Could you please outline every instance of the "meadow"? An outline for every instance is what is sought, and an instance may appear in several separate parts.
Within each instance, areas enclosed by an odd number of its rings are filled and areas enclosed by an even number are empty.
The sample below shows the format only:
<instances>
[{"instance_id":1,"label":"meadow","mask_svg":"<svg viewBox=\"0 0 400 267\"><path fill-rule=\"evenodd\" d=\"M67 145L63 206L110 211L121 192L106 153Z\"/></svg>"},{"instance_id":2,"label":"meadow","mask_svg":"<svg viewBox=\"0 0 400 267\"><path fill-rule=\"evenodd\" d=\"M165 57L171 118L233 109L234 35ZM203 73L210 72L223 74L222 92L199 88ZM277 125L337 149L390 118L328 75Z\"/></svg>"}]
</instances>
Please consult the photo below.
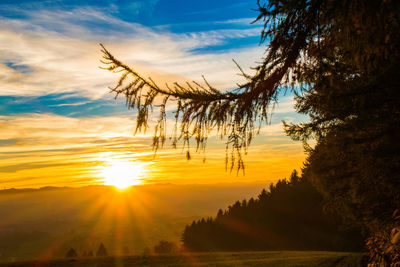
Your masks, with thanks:
<instances>
[{"instance_id":1,"label":"meadow","mask_svg":"<svg viewBox=\"0 0 400 267\"><path fill-rule=\"evenodd\" d=\"M336 252L316 251L261 251L259 252L232 252L210 253L188 253L172 255L131 256L92 258L65 259L46 261L38 261L24 262L6 263L0 264L0 266L20 267L25 266L62 267L101 267L116 266L120 267L125 266L172 266L176 267L195 266L274 266L278 267L301 266L316 266L320 267L343 266L353 267L358 266L363 266L363 253Z\"/></svg>"}]
</instances>

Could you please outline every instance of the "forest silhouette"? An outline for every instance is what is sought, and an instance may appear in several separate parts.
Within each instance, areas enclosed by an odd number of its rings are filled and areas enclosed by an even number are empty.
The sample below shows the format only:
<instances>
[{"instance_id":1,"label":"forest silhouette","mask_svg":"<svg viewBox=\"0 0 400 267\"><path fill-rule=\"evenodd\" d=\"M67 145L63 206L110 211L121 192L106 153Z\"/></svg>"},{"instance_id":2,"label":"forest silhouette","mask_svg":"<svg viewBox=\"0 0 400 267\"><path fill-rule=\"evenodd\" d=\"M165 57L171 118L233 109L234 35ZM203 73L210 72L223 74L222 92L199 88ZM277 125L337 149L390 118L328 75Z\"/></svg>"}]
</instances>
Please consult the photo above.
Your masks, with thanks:
<instances>
[{"instance_id":1,"label":"forest silhouette","mask_svg":"<svg viewBox=\"0 0 400 267\"><path fill-rule=\"evenodd\" d=\"M345 224L336 217L323 211L323 197L311 184L306 178L300 178L295 170L288 179L279 180L275 185L271 184L268 190L263 189L256 199L252 198L248 200L237 201L226 210L219 210L215 218L203 218L193 222L185 228L182 238L183 247L192 251L224 251L247 250L321 250L344 251L360 251L364 249L364 240L359 227Z\"/></svg>"}]
</instances>

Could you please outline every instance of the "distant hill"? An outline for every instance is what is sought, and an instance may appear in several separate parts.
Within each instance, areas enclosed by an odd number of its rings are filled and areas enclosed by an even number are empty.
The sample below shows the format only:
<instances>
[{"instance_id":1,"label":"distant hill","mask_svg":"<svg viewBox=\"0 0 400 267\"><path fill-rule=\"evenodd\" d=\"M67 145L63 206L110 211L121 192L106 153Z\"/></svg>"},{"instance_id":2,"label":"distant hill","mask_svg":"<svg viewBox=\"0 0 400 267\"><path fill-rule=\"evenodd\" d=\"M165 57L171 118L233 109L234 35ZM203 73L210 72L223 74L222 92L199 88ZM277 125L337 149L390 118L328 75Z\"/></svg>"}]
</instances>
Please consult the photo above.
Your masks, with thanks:
<instances>
[{"instance_id":1,"label":"distant hill","mask_svg":"<svg viewBox=\"0 0 400 267\"><path fill-rule=\"evenodd\" d=\"M65 188L49 187L38 189L9 189L0 191L0 261L63 257L70 248L74 248L79 255L96 250L102 241L111 255L130 254L141 254L146 246L150 248L161 240L166 240L178 242L186 224L201 217L213 214L222 206L226 206L236 199L254 196L264 185L178 185L165 184L161 185L146 185L136 186L121 192L110 186L90 186L78 188Z\"/></svg>"}]
</instances>

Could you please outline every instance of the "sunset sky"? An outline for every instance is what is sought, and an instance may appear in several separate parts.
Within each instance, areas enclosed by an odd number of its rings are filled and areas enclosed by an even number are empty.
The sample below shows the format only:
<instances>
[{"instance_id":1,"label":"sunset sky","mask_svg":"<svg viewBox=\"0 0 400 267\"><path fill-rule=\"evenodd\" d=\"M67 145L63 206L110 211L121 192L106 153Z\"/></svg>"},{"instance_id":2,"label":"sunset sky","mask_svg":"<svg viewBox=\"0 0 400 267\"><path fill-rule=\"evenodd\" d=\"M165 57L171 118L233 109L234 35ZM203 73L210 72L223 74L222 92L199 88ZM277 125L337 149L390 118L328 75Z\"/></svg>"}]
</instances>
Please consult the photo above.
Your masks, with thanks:
<instances>
[{"instance_id":1,"label":"sunset sky","mask_svg":"<svg viewBox=\"0 0 400 267\"><path fill-rule=\"evenodd\" d=\"M261 60L265 49L265 44L259 46L261 23L249 24L257 15L256 0L236 1L223 0L215 1L143 0L129 1L72 1L60 0L20 1L2 0L0 7L0 188L14 188L53 186L77 186L106 183L110 176L126 179L136 179L138 183L208 184L213 183L268 183L288 176L293 169L300 169L305 157L301 143L293 141L284 134L281 121L298 122L307 119L294 112L292 93L282 94L271 119L271 124L262 126L260 135L256 137L245 158L246 170L245 176L225 171L225 141L215 137L209 139L205 164L202 153L196 154L193 149L192 160L188 161L182 149L172 149L169 143L154 156L151 145L152 139L152 130L134 136L136 111L127 109L123 97L116 100L107 87L114 84L118 76L99 68L101 56L99 43L103 43L116 57L134 67L144 75L153 77L160 84L182 79L199 80L203 74L210 83L222 90L232 88L242 80L232 60L234 59L246 70ZM126 176L127 172L135 173L134 177Z\"/></svg>"}]
</instances>

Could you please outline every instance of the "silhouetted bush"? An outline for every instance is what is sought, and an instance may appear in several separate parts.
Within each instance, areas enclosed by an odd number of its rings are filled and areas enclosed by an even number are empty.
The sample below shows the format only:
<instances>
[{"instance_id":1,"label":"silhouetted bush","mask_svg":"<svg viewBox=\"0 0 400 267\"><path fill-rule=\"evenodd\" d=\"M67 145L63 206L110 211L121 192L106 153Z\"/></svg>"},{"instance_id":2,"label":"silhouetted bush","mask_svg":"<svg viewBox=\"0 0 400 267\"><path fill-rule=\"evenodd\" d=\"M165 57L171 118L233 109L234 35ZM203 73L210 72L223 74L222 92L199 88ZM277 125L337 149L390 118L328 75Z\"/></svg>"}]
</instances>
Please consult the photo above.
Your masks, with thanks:
<instances>
[{"instance_id":1,"label":"silhouetted bush","mask_svg":"<svg viewBox=\"0 0 400 267\"><path fill-rule=\"evenodd\" d=\"M161 240L154 248L154 252L160 254L165 254L177 252L178 249L176 244L172 242L167 242L169 241Z\"/></svg>"},{"instance_id":2,"label":"silhouetted bush","mask_svg":"<svg viewBox=\"0 0 400 267\"><path fill-rule=\"evenodd\" d=\"M76 251L72 248L70 248L66 254L66 256L64 257L69 258L76 258L77 256L77 255Z\"/></svg>"}]
</instances>

